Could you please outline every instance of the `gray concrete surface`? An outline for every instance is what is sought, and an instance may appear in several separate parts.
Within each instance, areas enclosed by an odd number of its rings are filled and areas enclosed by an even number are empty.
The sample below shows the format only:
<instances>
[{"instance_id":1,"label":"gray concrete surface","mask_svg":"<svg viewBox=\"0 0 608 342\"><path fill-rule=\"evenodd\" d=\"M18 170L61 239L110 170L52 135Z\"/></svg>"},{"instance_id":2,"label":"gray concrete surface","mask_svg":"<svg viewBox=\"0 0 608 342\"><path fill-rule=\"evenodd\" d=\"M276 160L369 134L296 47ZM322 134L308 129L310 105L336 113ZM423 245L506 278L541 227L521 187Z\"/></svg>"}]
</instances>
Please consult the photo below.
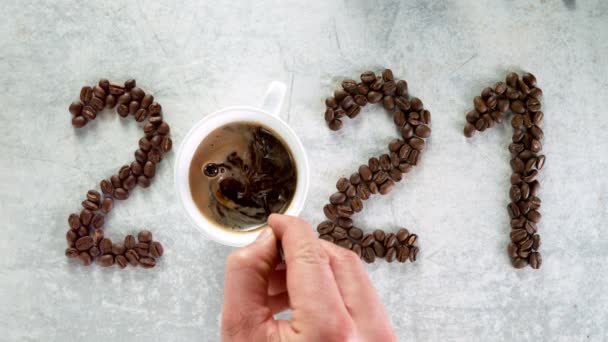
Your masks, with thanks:
<instances>
[{"instance_id":1,"label":"gray concrete surface","mask_svg":"<svg viewBox=\"0 0 608 342\"><path fill-rule=\"evenodd\" d=\"M608 177L608 114L608 1L218 1L135 1L89 2L62 0L49 2L0 1L0 117L2 121L0 179L0 341L218 341L225 258L231 250L206 240L186 220L177 202L172 179L173 154L162 163L152 188L137 191L128 202L119 204L105 225L111 238L148 226L167 248L160 266L152 271L84 268L63 257L67 214L77 209L84 193L131 158L137 142L138 126L107 113L80 132L71 129L67 105L77 97L81 86L105 77L120 81L132 76L161 102L178 144L190 126L206 114L229 105L257 103L271 80L283 80L290 90L282 113L306 144L314 172L309 200L303 215L316 223L323 218L321 208L339 175L349 174L372 154L380 154L396 132L381 108L369 108L337 134L327 130L322 119L323 99L345 77L353 77L365 70L391 66L397 76L408 80L411 92L422 99L433 114L433 134L421 163L390 196L372 199L357 224L368 228L405 226L419 234L422 251L416 265L378 264L366 266L401 340L432 341L604 341L608 339ZM544 92L546 170L542 175L542 233L544 264L540 271L511 269L505 251L509 231L506 211L509 170L507 145L512 131L505 125L467 142L461 133L465 114L481 89L512 70L534 71Z\"/></svg>"}]
</instances>

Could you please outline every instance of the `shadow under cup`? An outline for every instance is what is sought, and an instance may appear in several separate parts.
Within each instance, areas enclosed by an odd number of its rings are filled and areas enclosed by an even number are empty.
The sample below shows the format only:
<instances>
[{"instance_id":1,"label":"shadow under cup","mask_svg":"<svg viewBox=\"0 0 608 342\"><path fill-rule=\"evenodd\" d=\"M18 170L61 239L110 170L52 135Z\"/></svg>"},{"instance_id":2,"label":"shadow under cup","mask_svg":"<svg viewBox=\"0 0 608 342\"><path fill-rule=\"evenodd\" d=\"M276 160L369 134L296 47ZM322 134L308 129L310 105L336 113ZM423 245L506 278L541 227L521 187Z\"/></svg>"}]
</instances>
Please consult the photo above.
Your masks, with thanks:
<instances>
[{"instance_id":1,"label":"shadow under cup","mask_svg":"<svg viewBox=\"0 0 608 342\"><path fill-rule=\"evenodd\" d=\"M207 237L222 244L233 246L244 246L254 241L266 223L254 230L248 231L233 231L221 225L201 212L192 198L189 179L189 173L191 162L198 147L209 134L218 128L234 123L243 123L261 126L270 130L272 134L282 141L286 148L291 154L296 170L297 183L292 198L283 214L292 215L298 215L304 206L309 184L309 167L304 149L300 141L290 127L277 116L259 109L251 107L231 107L209 115L197 123L184 138L177 156L175 168L175 182L180 200L191 222Z\"/></svg>"}]
</instances>

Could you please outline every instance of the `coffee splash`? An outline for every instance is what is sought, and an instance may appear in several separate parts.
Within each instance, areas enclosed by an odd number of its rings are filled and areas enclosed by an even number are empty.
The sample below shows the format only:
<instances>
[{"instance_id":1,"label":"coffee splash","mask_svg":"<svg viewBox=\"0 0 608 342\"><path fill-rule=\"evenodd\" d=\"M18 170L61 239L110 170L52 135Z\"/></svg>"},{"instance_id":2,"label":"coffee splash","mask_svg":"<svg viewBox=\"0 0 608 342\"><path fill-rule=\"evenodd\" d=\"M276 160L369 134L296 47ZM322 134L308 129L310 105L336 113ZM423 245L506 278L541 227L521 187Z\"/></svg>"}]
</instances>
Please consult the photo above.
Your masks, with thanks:
<instances>
[{"instance_id":1,"label":"coffee splash","mask_svg":"<svg viewBox=\"0 0 608 342\"><path fill-rule=\"evenodd\" d=\"M268 129L257 124L240 122L229 124L216 129L203 140L195 152L190 168L189 178L192 197L202 214L229 230L247 231L255 229L264 224L271 213L282 213L287 209L295 191L297 180L296 166L291 154L284 143Z\"/></svg>"}]
</instances>

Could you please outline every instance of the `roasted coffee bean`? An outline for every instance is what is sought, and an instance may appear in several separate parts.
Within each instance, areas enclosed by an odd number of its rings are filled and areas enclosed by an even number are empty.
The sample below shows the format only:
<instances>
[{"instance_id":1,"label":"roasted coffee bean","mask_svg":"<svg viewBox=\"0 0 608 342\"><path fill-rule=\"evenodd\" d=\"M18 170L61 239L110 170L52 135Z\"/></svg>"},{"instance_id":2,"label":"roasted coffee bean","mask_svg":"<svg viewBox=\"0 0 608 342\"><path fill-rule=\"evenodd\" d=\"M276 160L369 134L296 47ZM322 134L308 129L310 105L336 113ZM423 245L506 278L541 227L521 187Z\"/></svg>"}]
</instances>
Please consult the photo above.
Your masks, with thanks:
<instances>
[{"instance_id":1,"label":"roasted coffee bean","mask_svg":"<svg viewBox=\"0 0 608 342\"><path fill-rule=\"evenodd\" d=\"M409 155L407 161L409 163L412 165L416 165L419 155L420 152L417 150L412 150Z\"/></svg>"},{"instance_id":2,"label":"roasted coffee bean","mask_svg":"<svg viewBox=\"0 0 608 342\"><path fill-rule=\"evenodd\" d=\"M83 108L82 112L82 116L88 121L91 121L95 119L97 114L97 112L92 106L86 105Z\"/></svg>"},{"instance_id":3,"label":"roasted coffee bean","mask_svg":"<svg viewBox=\"0 0 608 342\"><path fill-rule=\"evenodd\" d=\"M125 104L119 104L117 107L117 112L120 116L124 118L125 116L126 118L129 113L129 109L127 105Z\"/></svg>"},{"instance_id":4,"label":"roasted coffee bean","mask_svg":"<svg viewBox=\"0 0 608 342\"><path fill-rule=\"evenodd\" d=\"M400 132L403 139L407 140L413 137L414 132L414 128L410 125L406 123L401 129L400 127Z\"/></svg>"},{"instance_id":5,"label":"roasted coffee bean","mask_svg":"<svg viewBox=\"0 0 608 342\"><path fill-rule=\"evenodd\" d=\"M348 108L346 112L346 115L351 119L355 117L359 114L361 109L357 104L354 104Z\"/></svg>"},{"instance_id":6,"label":"roasted coffee bean","mask_svg":"<svg viewBox=\"0 0 608 342\"><path fill-rule=\"evenodd\" d=\"M372 245L374 243L375 239L373 235L369 234L362 239L362 243L361 241L363 247L367 247Z\"/></svg>"},{"instance_id":7,"label":"roasted coffee bean","mask_svg":"<svg viewBox=\"0 0 608 342\"><path fill-rule=\"evenodd\" d=\"M380 156L379 160L381 169L384 171L390 171L391 167L392 169L391 163L390 156L386 154L384 154Z\"/></svg>"},{"instance_id":8,"label":"roasted coffee bean","mask_svg":"<svg viewBox=\"0 0 608 342\"><path fill-rule=\"evenodd\" d=\"M517 257L512 260L512 262L513 266L518 269L525 267L528 263L526 259L518 257Z\"/></svg>"},{"instance_id":9,"label":"roasted coffee bean","mask_svg":"<svg viewBox=\"0 0 608 342\"><path fill-rule=\"evenodd\" d=\"M345 202L347 198L345 194L341 192L336 192L330 196L330 203L336 205L341 204Z\"/></svg>"},{"instance_id":10,"label":"roasted coffee bean","mask_svg":"<svg viewBox=\"0 0 608 342\"><path fill-rule=\"evenodd\" d=\"M89 235L89 229L90 228L82 226L84 227L80 227L77 231L78 236L81 237Z\"/></svg>"},{"instance_id":11,"label":"roasted coffee bean","mask_svg":"<svg viewBox=\"0 0 608 342\"><path fill-rule=\"evenodd\" d=\"M138 241L140 242L147 243L152 241L153 237L152 238L152 233L148 230L143 230L138 233Z\"/></svg>"},{"instance_id":12,"label":"roasted coffee bean","mask_svg":"<svg viewBox=\"0 0 608 342\"><path fill-rule=\"evenodd\" d=\"M416 261L419 249L419 248L414 246L409 249L409 259L411 262L415 262Z\"/></svg>"},{"instance_id":13,"label":"roasted coffee bean","mask_svg":"<svg viewBox=\"0 0 608 342\"><path fill-rule=\"evenodd\" d=\"M80 128L84 127L87 123L87 119L85 117L81 116L74 116L76 117L72 118L72 126L75 128Z\"/></svg>"},{"instance_id":14,"label":"roasted coffee bean","mask_svg":"<svg viewBox=\"0 0 608 342\"><path fill-rule=\"evenodd\" d=\"M162 159L162 153L157 148L153 148L148 152L147 156L147 160L155 164L158 164ZM143 163L144 165L146 164L144 163Z\"/></svg>"},{"instance_id":15,"label":"roasted coffee bean","mask_svg":"<svg viewBox=\"0 0 608 342\"><path fill-rule=\"evenodd\" d=\"M137 183L140 187L145 188L149 187L151 184L151 183L150 179L142 175L137 178Z\"/></svg>"},{"instance_id":16,"label":"roasted coffee bean","mask_svg":"<svg viewBox=\"0 0 608 342\"><path fill-rule=\"evenodd\" d=\"M330 129L336 131L342 128L342 121L339 119L334 119L330 121L328 125Z\"/></svg>"},{"instance_id":17,"label":"roasted coffee bean","mask_svg":"<svg viewBox=\"0 0 608 342\"><path fill-rule=\"evenodd\" d=\"M361 94L359 95L354 96L354 100L356 104L360 106L364 106L367 105L368 101L366 96ZM366 92L365 94L367 94Z\"/></svg>"},{"instance_id":18,"label":"roasted coffee bean","mask_svg":"<svg viewBox=\"0 0 608 342\"><path fill-rule=\"evenodd\" d=\"M356 92L357 85L356 81L349 79L347 79L342 82L342 86L345 91L350 94Z\"/></svg>"},{"instance_id":19,"label":"roasted coffee bean","mask_svg":"<svg viewBox=\"0 0 608 342\"><path fill-rule=\"evenodd\" d=\"M360 212L362 211L364 206L363 205L362 198L358 197L355 197L351 199L351 203L350 203L352 210L356 213Z\"/></svg>"},{"instance_id":20,"label":"roasted coffee bean","mask_svg":"<svg viewBox=\"0 0 608 342\"><path fill-rule=\"evenodd\" d=\"M349 185L346 190L345 193L347 197L351 198L356 196L356 187L352 185Z\"/></svg>"},{"instance_id":21,"label":"roasted coffee bean","mask_svg":"<svg viewBox=\"0 0 608 342\"><path fill-rule=\"evenodd\" d=\"M132 100L128 105L129 113L131 114L135 114L136 111L139 110L140 106L140 104L138 101Z\"/></svg>"},{"instance_id":22,"label":"roasted coffee bean","mask_svg":"<svg viewBox=\"0 0 608 342\"><path fill-rule=\"evenodd\" d=\"M124 247L127 249L132 249L136 247L136 243L137 243L134 236L132 235L127 235L124 240Z\"/></svg>"},{"instance_id":23,"label":"roasted coffee bean","mask_svg":"<svg viewBox=\"0 0 608 342\"><path fill-rule=\"evenodd\" d=\"M521 191L519 186L513 185L510 190L509 195L512 202L516 202L520 200L521 198Z\"/></svg>"},{"instance_id":24,"label":"roasted coffee bean","mask_svg":"<svg viewBox=\"0 0 608 342\"><path fill-rule=\"evenodd\" d=\"M343 177L339 179L336 184L336 189L341 192L345 192L349 185L350 185L349 180Z\"/></svg>"},{"instance_id":25,"label":"roasted coffee bean","mask_svg":"<svg viewBox=\"0 0 608 342\"><path fill-rule=\"evenodd\" d=\"M143 257L139 259L139 263L143 269L144 268L147 269L155 267L156 263L154 259L149 257Z\"/></svg>"},{"instance_id":26,"label":"roasted coffee bean","mask_svg":"<svg viewBox=\"0 0 608 342\"><path fill-rule=\"evenodd\" d=\"M367 98L368 102L373 104L377 103L381 101L383 96L382 93L375 91L371 91L367 94Z\"/></svg>"},{"instance_id":27,"label":"roasted coffee bean","mask_svg":"<svg viewBox=\"0 0 608 342\"><path fill-rule=\"evenodd\" d=\"M86 200L82 202L82 206L86 209L93 211L95 211L99 209L99 204L93 202L88 200Z\"/></svg>"},{"instance_id":28,"label":"roasted coffee bean","mask_svg":"<svg viewBox=\"0 0 608 342\"><path fill-rule=\"evenodd\" d=\"M360 240L363 236L363 232L361 229L354 227L348 231L348 236L356 240Z\"/></svg>"},{"instance_id":29,"label":"roasted coffee bean","mask_svg":"<svg viewBox=\"0 0 608 342\"><path fill-rule=\"evenodd\" d=\"M155 122L159 123L159 121L162 121L162 116L158 115L159 116L155 116L155 114L160 114L162 111L162 107L159 103L155 102L153 102L153 103L149 105L148 110L149 114L156 117L156 119L152 120L152 118L150 118L150 122L156 123Z\"/></svg>"},{"instance_id":30,"label":"roasted coffee bean","mask_svg":"<svg viewBox=\"0 0 608 342\"><path fill-rule=\"evenodd\" d=\"M104 99L101 99L97 97L93 97L88 103L94 110L98 112L102 110L105 106L105 104Z\"/></svg>"},{"instance_id":31,"label":"roasted coffee bean","mask_svg":"<svg viewBox=\"0 0 608 342\"><path fill-rule=\"evenodd\" d=\"M141 108L134 113L135 120L138 122L143 122L145 119L147 115L147 111L145 109Z\"/></svg>"},{"instance_id":32,"label":"roasted coffee bean","mask_svg":"<svg viewBox=\"0 0 608 342\"><path fill-rule=\"evenodd\" d=\"M358 94L363 96L364 98L366 94L367 95L370 90L368 86L366 84L362 83L361 83L357 85L357 90ZM356 98L355 99L356 101ZM367 102L367 99L366 100Z\"/></svg>"},{"instance_id":33,"label":"roasted coffee bean","mask_svg":"<svg viewBox=\"0 0 608 342\"><path fill-rule=\"evenodd\" d=\"M113 191L117 188L121 187L122 185L122 181L118 175L112 175L110 179L111 184L114 189Z\"/></svg>"},{"instance_id":34,"label":"roasted coffee bean","mask_svg":"<svg viewBox=\"0 0 608 342\"><path fill-rule=\"evenodd\" d=\"M335 227L331 234L331 235L335 240L339 240L343 239L347 237L347 231L345 228L339 227Z\"/></svg>"},{"instance_id":35,"label":"roasted coffee bean","mask_svg":"<svg viewBox=\"0 0 608 342\"><path fill-rule=\"evenodd\" d=\"M381 171L376 172L373 177L373 182L377 184L378 185L385 183L388 179L389 178L387 173L381 170Z\"/></svg>"},{"instance_id":36,"label":"roasted coffee bean","mask_svg":"<svg viewBox=\"0 0 608 342\"><path fill-rule=\"evenodd\" d=\"M105 255L102 255L102 256L98 258L98 264L103 267L109 267L113 265L114 263L114 256L109 254Z\"/></svg>"},{"instance_id":37,"label":"roasted coffee bean","mask_svg":"<svg viewBox=\"0 0 608 342\"><path fill-rule=\"evenodd\" d=\"M478 96L474 98L474 106L475 108L478 113L483 113L487 112L487 108L488 109L483 99L479 96Z\"/></svg>"},{"instance_id":38,"label":"roasted coffee bean","mask_svg":"<svg viewBox=\"0 0 608 342\"><path fill-rule=\"evenodd\" d=\"M394 81L390 80L391 81L385 81L382 87L382 91L384 95L391 98L392 100L392 95L395 95L396 91L396 85Z\"/></svg>"},{"instance_id":39,"label":"roasted coffee bean","mask_svg":"<svg viewBox=\"0 0 608 342\"><path fill-rule=\"evenodd\" d=\"M380 242L383 242L386 236L385 232L383 230L377 229L375 230L374 230L373 234L372 234L374 238L375 239Z\"/></svg>"},{"instance_id":40,"label":"roasted coffee bean","mask_svg":"<svg viewBox=\"0 0 608 342\"><path fill-rule=\"evenodd\" d=\"M335 229L335 225L332 221L328 221L328 220L320 223L317 227L317 231L320 235L329 234Z\"/></svg>"},{"instance_id":41,"label":"roasted coffee bean","mask_svg":"<svg viewBox=\"0 0 608 342\"><path fill-rule=\"evenodd\" d=\"M335 206L331 204L326 204L323 209L325 216L330 220L336 220L338 216L337 215L337 210Z\"/></svg>"},{"instance_id":42,"label":"roasted coffee bean","mask_svg":"<svg viewBox=\"0 0 608 342\"><path fill-rule=\"evenodd\" d=\"M103 229L99 228L96 228L93 234L93 242L95 246L99 245L99 244L104 237L104 233Z\"/></svg>"},{"instance_id":43,"label":"roasted coffee bean","mask_svg":"<svg viewBox=\"0 0 608 342\"><path fill-rule=\"evenodd\" d=\"M541 222L540 221L542 216L541 215L537 210L530 210L526 215L527 218L531 221L535 223Z\"/></svg>"},{"instance_id":44,"label":"roasted coffee bean","mask_svg":"<svg viewBox=\"0 0 608 342\"><path fill-rule=\"evenodd\" d=\"M362 73L360 77L362 82L366 83L370 83L375 81L376 79L376 75L371 71L367 71L363 73Z\"/></svg>"},{"instance_id":45,"label":"roasted coffee bean","mask_svg":"<svg viewBox=\"0 0 608 342\"><path fill-rule=\"evenodd\" d=\"M128 265L128 261L126 257L123 255L118 255L115 257L115 261L117 265L118 264L120 268L124 268Z\"/></svg>"},{"instance_id":46,"label":"roasted coffee bean","mask_svg":"<svg viewBox=\"0 0 608 342\"><path fill-rule=\"evenodd\" d=\"M370 88L376 91L381 91L383 87L384 83L384 82L380 76L378 76L377 78L376 76L376 81L372 83L371 82Z\"/></svg>"},{"instance_id":47,"label":"roasted coffee bean","mask_svg":"<svg viewBox=\"0 0 608 342\"><path fill-rule=\"evenodd\" d=\"M325 235L320 235L319 238L329 242L334 243L335 241L335 240L332 236L328 234L323 234Z\"/></svg>"},{"instance_id":48,"label":"roasted coffee bean","mask_svg":"<svg viewBox=\"0 0 608 342\"><path fill-rule=\"evenodd\" d=\"M507 88L507 85L503 82L497 82L494 87L494 90L496 93L501 95L504 94Z\"/></svg>"},{"instance_id":49,"label":"roasted coffee bean","mask_svg":"<svg viewBox=\"0 0 608 342\"><path fill-rule=\"evenodd\" d=\"M103 214L99 213L98 213L94 215L91 221L91 226L92 224L93 228L102 228L105 222L105 218Z\"/></svg>"},{"instance_id":50,"label":"roasted coffee bean","mask_svg":"<svg viewBox=\"0 0 608 342\"><path fill-rule=\"evenodd\" d=\"M133 99L137 101L139 101L143 99L145 95L145 93L141 88L137 87L133 87L130 91L130 93ZM129 88L128 86L127 89Z\"/></svg>"},{"instance_id":51,"label":"roasted coffee bean","mask_svg":"<svg viewBox=\"0 0 608 342\"><path fill-rule=\"evenodd\" d=\"M394 187L395 183L390 179L383 183L379 186L379 193L383 195L384 195L390 192Z\"/></svg>"},{"instance_id":52,"label":"roasted coffee bean","mask_svg":"<svg viewBox=\"0 0 608 342\"><path fill-rule=\"evenodd\" d=\"M510 203L508 206L508 212L510 217L512 218L516 218L520 216L520 211L516 203Z\"/></svg>"},{"instance_id":53,"label":"roasted coffee bean","mask_svg":"<svg viewBox=\"0 0 608 342\"><path fill-rule=\"evenodd\" d=\"M409 232L407 229L403 228L399 229L396 235L397 239L400 243L402 243L407 240L407 239L409 236Z\"/></svg>"},{"instance_id":54,"label":"roasted coffee bean","mask_svg":"<svg viewBox=\"0 0 608 342\"><path fill-rule=\"evenodd\" d=\"M81 88L80 96L80 100L83 102L87 103L88 102L92 99L93 95L93 89L89 86L85 86Z\"/></svg>"},{"instance_id":55,"label":"roasted coffee bean","mask_svg":"<svg viewBox=\"0 0 608 342\"><path fill-rule=\"evenodd\" d=\"M108 87L109 93L116 96L117 95L119 96L125 93L125 88L122 84L114 83L110 83Z\"/></svg>"},{"instance_id":56,"label":"roasted coffee bean","mask_svg":"<svg viewBox=\"0 0 608 342\"><path fill-rule=\"evenodd\" d=\"M129 93L125 93L125 94L120 95L117 100L117 102L119 105L123 105L128 106L129 104L132 100L131 96Z\"/></svg>"},{"instance_id":57,"label":"roasted coffee bean","mask_svg":"<svg viewBox=\"0 0 608 342\"><path fill-rule=\"evenodd\" d=\"M410 249L406 246L401 246L397 248L397 260L402 263L406 262L409 258Z\"/></svg>"},{"instance_id":58,"label":"roasted coffee bean","mask_svg":"<svg viewBox=\"0 0 608 342\"><path fill-rule=\"evenodd\" d=\"M83 209L80 213L79 217L80 219L81 225L86 226L88 226L90 223L93 216L93 214L90 210L86 209Z\"/></svg>"},{"instance_id":59,"label":"roasted coffee bean","mask_svg":"<svg viewBox=\"0 0 608 342\"><path fill-rule=\"evenodd\" d=\"M147 161L144 166L143 172L144 174L147 178L151 178L154 177L156 169L156 168L155 164L150 161Z\"/></svg>"},{"instance_id":60,"label":"roasted coffee bean","mask_svg":"<svg viewBox=\"0 0 608 342\"><path fill-rule=\"evenodd\" d=\"M369 166L365 165L361 165L359 168L359 174L361 179L367 182L372 180L373 174Z\"/></svg>"},{"instance_id":61,"label":"roasted coffee bean","mask_svg":"<svg viewBox=\"0 0 608 342\"><path fill-rule=\"evenodd\" d=\"M145 257L149 255L149 243L140 242L136 244L135 250L140 257Z\"/></svg>"},{"instance_id":62,"label":"roasted coffee bean","mask_svg":"<svg viewBox=\"0 0 608 342\"><path fill-rule=\"evenodd\" d=\"M523 161L519 158L516 157L510 160L511 167L514 173L520 173L524 171L525 165Z\"/></svg>"},{"instance_id":63,"label":"roasted coffee bean","mask_svg":"<svg viewBox=\"0 0 608 342\"><path fill-rule=\"evenodd\" d=\"M78 214L73 213L69 215L68 219L68 223L71 229L74 230L78 229L80 226L80 218Z\"/></svg>"},{"instance_id":64,"label":"roasted coffee bean","mask_svg":"<svg viewBox=\"0 0 608 342\"><path fill-rule=\"evenodd\" d=\"M530 265L533 269L537 269L541 267L542 263L542 259L540 253L536 252L532 252L529 257L529 263Z\"/></svg>"},{"instance_id":65,"label":"roasted coffee bean","mask_svg":"<svg viewBox=\"0 0 608 342\"><path fill-rule=\"evenodd\" d=\"M391 111L395 108L395 102L393 97L391 96L385 96L383 99L383 106L386 110Z\"/></svg>"},{"instance_id":66,"label":"roasted coffee bean","mask_svg":"<svg viewBox=\"0 0 608 342\"><path fill-rule=\"evenodd\" d=\"M374 250L374 255L375 253L376 257L382 258L385 256L386 252L386 250L382 243L381 243L377 241L375 242L374 242L372 246Z\"/></svg>"},{"instance_id":67,"label":"roasted coffee bean","mask_svg":"<svg viewBox=\"0 0 608 342\"><path fill-rule=\"evenodd\" d=\"M361 178L359 174L355 172L350 175L349 180L352 185L357 185L361 183ZM348 196L351 197L353 196Z\"/></svg>"},{"instance_id":68,"label":"roasted coffee bean","mask_svg":"<svg viewBox=\"0 0 608 342\"><path fill-rule=\"evenodd\" d=\"M113 194L114 198L118 200L126 200L129 196L129 194L127 190L123 188L116 188Z\"/></svg>"},{"instance_id":69,"label":"roasted coffee bean","mask_svg":"<svg viewBox=\"0 0 608 342\"><path fill-rule=\"evenodd\" d=\"M386 235L384 241L384 245L387 249L392 247L396 245L397 241L397 238L395 234L391 233L387 234Z\"/></svg>"},{"instance_id":70,"label":"roasted coffee bean","mask_svg":"<svg viewBox=\"0 0 608 342\"><path fill-rule=\"evenodd\" d=\"M416 127L415 132L416 135L422 138L427 138L429 137L431 133L431 129L428 126L424 125L420 125Z\"/></svg>"},{"instance_id":71,"label":"roasted coffee bean","mask_svg":"<svg viewBox=\"0 0 608 342\"><path fill-rule=\"evenodd\" d=\"M334 109L338 107L338 103L334 97L328 97L327 99L326 97L325 103L329 110L330 109ZM333 111L332 112L333 114Z\"/></svg>"},{"instance_id":72,"label":"roasted coffee bean","mask_svg":"<svg viewBox=\"0 0 608 342\"><path fill-rule=\"evenodd\" d=\"M98 247L102 255L103 254L107 254L112 252L112 243L111 239L107 238L104 238L99 242Z\"/></svg>"},{"instance_id":73,"label":"roasted coffee bean","mask_svg":"<svg viewBox=\"0 0 608 342\"><path fill-rule=\"evenodd\" d=\"M154 101L154 97L152 95L146 94L142 99L140 104L141 108L147 109L153 102Z\"/></svg>"},{"instance_id":74,"label":"roasted coffee bean","mask_svg":"<svg viewBox=\"0 0 608 342\"><path fill-rule=\"evenodd\" d=\"M128 80L124 82L124 87L127 91L133 89L135 86L136 88L136 80L132 79L128 79Z\"/></svg>"},{"instance_id":75,"label":"roasted coffee bean","mask_svg":"<svg viewBox=\"0 0 608 342\"><path fill-rule=\"evenodd\" d=\"M533 250L535 251L538 250L541 244L541 240L539 235L537 234L536 234L532 236L532 242L533 240L532 249Z\"/></svg>"},{"instance_id":76,"label":"roasted coffee bean","mask_svg":"<svg viewBox=\"0 0 608 342\"><path fill-rule=\"evenodd\" d=\"M386 257L386 261L390 263L394 261L396 257L396 248L394 247L390 247L386 252L385 259Z\"/></svg>"},{"instance_id":77,"label":"roasted coffee bean","mask_svg":"<svg viewBox=\"0 0 608 342\"><path fill-rule=\"evenodd\" d=\"M90 255L86 252L80 252L80 255L79 253L78 257L82 265L87 266L88 266L92 263L92 259Z\"/></svg>"},{"instance_id":78,"label":"roasted coffee bean","mask_svg":"<svg viewBox=\"0 0 608 342\"><path fill-rule=\"evenodd\" d=\"M135 175L131 175L128 177L123 182L123 187L128 191L130 191L134 189L137 184L137 179Z\"/></svg>"},{"instance_id":79,"label":"roasted coffee bean","mask_svg":"<svg viewBox=\"0 0 608 342\"><path fill-rule=\"evenodd\" d=\"M373 248L371 247L365 247L363 250L362 254L363 260L367 263L373 263L375 260L375 252Z\"/></svg>"},{"instance_id":80,"label":"roasted coffee bean","mask_svg":"<svg viewBox=\"0 0 608 342\"><path fill-rule=\"evenodd\" d=\"M359 198L363 200L367 200L371 196L371 192L366 184L360 184L356 186L357 192L357 196L359 196L354 198Z\"/></svg>"},{"instance_id":81,"label":"roasted coffee bean","mask_svg":"<svg viewBox=\"0 0 608 342\"><path fill-rule=\"evenodd\" d=\"M510 234L510 237L513 242L517 243L525 239L528 235L528 233L523 229L514 229L516 230L512 230Z\"/></svg>"},{"instance_id":82,"label":"roasted coffee bean","mask_svg":"<svg viewBox=\"0 0 608 342\"><path fill-rule=\"evenodd\" d=\"M518 246L513 243L509 243L509 244L507 247L507 254L512 258L513 258L517 257L518 253Z\"/></svg>"},{"instance_id":83,"label":"roasted coffee bean","mask_svg":"<svg viewBox=\"0 0 608 342\"><path fill-rule=\"evenodd\" d=\"M77 116L81 114L83 107L83 106L82 102L78 101L74 101L76 102L72 102L69 107L69 112L75 116Z\"/></svg>"},{"instance_id":84,"label":"roasted coffee bean","mask_svg":"<svg viewBox=\"0 0 608 342\"><path fill-rule=\"evenodd\" d=\"M162 135L166 135L169 134L170 130L170 126L165 122L163 122L158 126L157 130L158 134Z\"/></svg>"},{"instance_id":85,"label":"roasted coffee bean","mask_svg":"<svg viewBox=\"0 0 608 342\"><path fill-rule=\"evenodd\" d=\"M68 247L65 251L65 253L66 257L70 258L74 258L78 257L79 253L80 253L77 249L72 247Z\"/></svg>"},{"instance_id":86,"label":"roasted coffee bean","mask_svg":"<svg viewBox=\"0 0 608 342\"><path fill-rule=\"evenodd\" d=\"M121 167L118 173L118 176L122 182L123 181L130 175L130 169L128 165L125 165Z\"/></svg>"},{"instance_id":87,"label":"roasted coffee bean","mask_svg":"<svg viewBox=\"0 0 608 342\"><path fill-rule=\"evenodd\" d=\"M75 246L75 242L78 240L78 236L76 232L73 230L68 230L66 234L66 240L69 247L71 247Z\"/></svg>"},{"instance_id":88,"label":"roasted coffee bean","mask_svg":"<svg viewBox=\"0 0 608 342\"><path fill-rule=\"evenodd\" d=\"M125 253L126 252L126 248L123 244L119 243L115 243L114 245L113 243L111 250L114 255L121 255Z\"/></svg>"},{"instance_id":89,"label":"roasted coffee bean","mask_svg":"<svg viewBox=\"0 0 608 342\"><path fill-rule=\"evenodd\" d=\"M326 122L330 122L331 121L335 118L334 111L332 108L327 108L324 115L324 118Z\"/></svg>"},{"instance_id":90,"label":"roasted coffee bean","mask_svg":"<svg viewBox=\"0 0 608 342\"><path fill-rule=\"evenodd\" d=\"M340 217L337 219L337 223L339 227L345 228L347 229L352 228L353 224L353 222L351 218L347 217Z\"/></svg>"},{"instance_id":91,"label":"roasted coffee bean","mask_svg":"<svg viewBox=\"0 0 608 342\"><path fill-rule=\"evenodd\" d=\"M523 240L518 243L519 249L520 250L524 250L524 251L532 249L533 241L532 239L527 237L527 238Z\"/></svg>"},{"instance_id":92,"label":"roasted coffee bean","mask_svg":"<svg viewBox=\"0 0 608 342\"><path fill-rule=\"evenodd\" d=\"M404 80L398 80L396 84L396 94L400 96L407 96L408 94L408 86L406 81Z\"/></svg>"},{"instance_id":93,"label":"roasted coffee bean","mask_svg":"<svg viewBox=\"0 0 608 342\"><path fill-rule=\"evenodd\" d=\"M375 194L378 193L378 188L377 183L376 183L372 181L366 184L368 188L369 189L371 194Z\"/></svg>"},{"instance_id":94,"label":"roasted coffee bean","mask_svg":"<svg viewBox=\"0 0 608 342\"><path fill-rule=\"evenodd\" d=\"M424 140L417 137L412 137L408 142L410 146L416 150L420 151L424 149L425 145L425 141Z\"/></svg>"},{"instance_id":95,"label":"roasted coffee bean","mask_svg":"<svg viewBox=\"0 0 608 342\"><path fill-rule=\"evenodd\" d=\"M93 239L89 236L85 236L78 238L75 242L75 247L80 251L85 251L89 249L94 246Z\"/></svg>"},{"instance_id":96,"label":"roasted coffee bean","mask_svg":"<svg viewBox=\"0 0 608 342\"><path fill-rule=\"evenodd\" d=\"M135 250L133 249L128 249L125 255L127 259L132 266L137 266L139 263L139 256Z\"/></svg>"},{"instance_id":97,"label":"roasted coffee bean","mask_svg":"<svg viewBox=\"0 0 608 342\"><path fill-rule=\"evenodd\" d=\"M389 176L393 181L398 182L402 180L402 173L398 168L394 168L390 171L389 172Z\"/></svg>"}]
</instances>

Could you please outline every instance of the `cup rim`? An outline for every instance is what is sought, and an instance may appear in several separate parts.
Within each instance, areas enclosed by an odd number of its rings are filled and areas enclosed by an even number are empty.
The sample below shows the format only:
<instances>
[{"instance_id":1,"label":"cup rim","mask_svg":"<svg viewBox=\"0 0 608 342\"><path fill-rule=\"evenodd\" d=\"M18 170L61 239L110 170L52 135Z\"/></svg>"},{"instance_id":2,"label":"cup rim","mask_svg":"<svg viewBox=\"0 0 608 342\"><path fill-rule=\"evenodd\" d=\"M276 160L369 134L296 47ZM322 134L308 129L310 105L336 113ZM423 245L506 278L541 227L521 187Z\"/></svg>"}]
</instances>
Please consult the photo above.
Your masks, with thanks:
<instances>
[{"instance_id":1,"label":"cup rim","mask_svg":"<svg viewBox=\"0 0 608 342\"><path fill-rule=\"evenodd\" d=\"M205 236L209 239L224 245L239 247L244 246L254 241L267 224L260 228L250 232L230 232L221 228L199 212L199 218L203 218L204 226L193 217L193 213L188 209L186 201L190 198L189 184L186 184L187 193L183 195L183 188L180 183L183 167L182 159L184 158L185 147L193 143L189 141L196 132L208 122L224 113L232 111L249 111L264 115L263 121L254 119L250 121L269 127L279 135L292 152L296 165L298 178L295 192L291 201L284 214L293 215L298 215L304 207L309 189L309 164L306 152L300 139L289 125L277 115L256 107L244 105L226 107L211 113L202 118L194 124L183 138L177 153L174 166L174 184L182 210L192 225ZM247 119L230 119L212 128L204 135L202 140L213 130L230 123L247 121ZM276 132L275 126L280 126L284 132ZM273 120L276 125L267 123Z\"/></svg>"}]
</instances>

